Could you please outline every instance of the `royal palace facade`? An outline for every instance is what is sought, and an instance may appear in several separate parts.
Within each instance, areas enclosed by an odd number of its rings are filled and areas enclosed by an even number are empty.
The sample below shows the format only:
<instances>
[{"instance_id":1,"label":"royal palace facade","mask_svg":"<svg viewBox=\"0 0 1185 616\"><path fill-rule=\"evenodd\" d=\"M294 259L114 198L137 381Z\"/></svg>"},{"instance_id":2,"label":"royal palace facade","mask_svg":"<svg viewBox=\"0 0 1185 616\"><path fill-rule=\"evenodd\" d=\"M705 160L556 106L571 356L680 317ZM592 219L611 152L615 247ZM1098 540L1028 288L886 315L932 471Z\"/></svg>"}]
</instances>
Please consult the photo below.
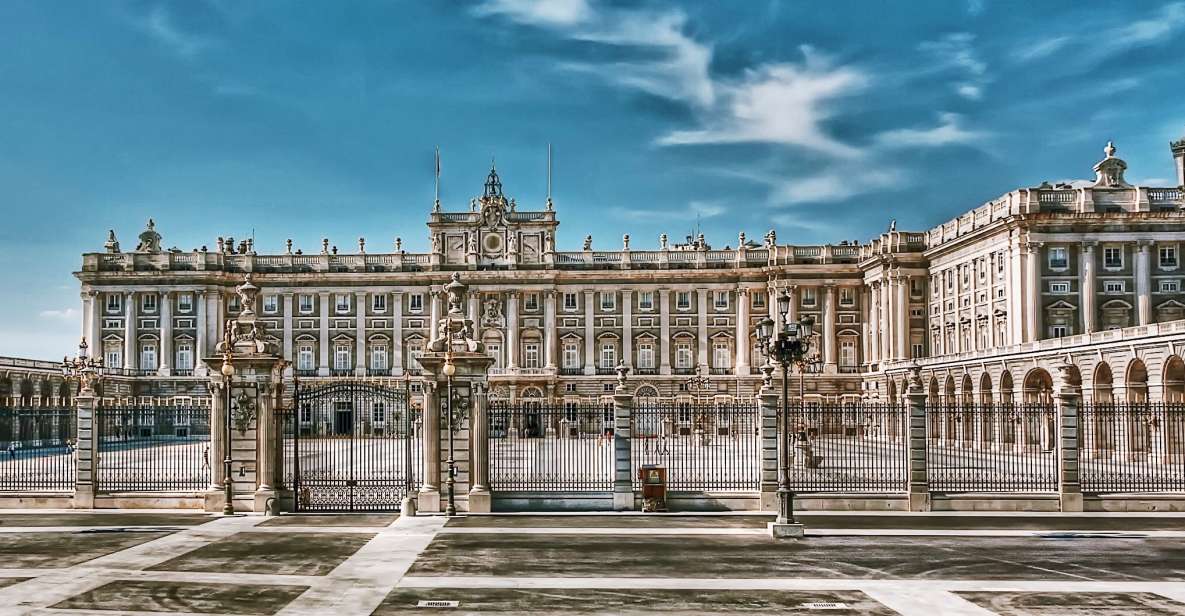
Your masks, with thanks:
<instances>
[{"instance_id":1,"label":"royal palace facade","mask_svg":"<svg viewBox=\"0 0 1185 616\"><path fill-rule=\"evenodd\" d=\"M907 368L919 364L932 395L965 399L1041 395L1048 391L1050 365L1070 360L1080 373L1085 396L1178 396L1185 378L1185 304L1181 250L1185 247L1185 144L1184 140L1171 143L1177 187L1136 187L1125 179L1126 165L1110 143L1091 180L1016 189L927 231L889 230L868 242L803 246L780 243L772 230L759 243L740 234L734 247L712 248L701 234L676 245L664 235L649 249L627 235L611 249L585 237L581 251L557 250L558 216L550 198L542 210L524 210L504 194L500 177L491 169L481 195L461 211L446 211L437 200L428 216L429 253L406 253L399 238L388 252L361 238L343 251L326 239L309 252L288 244L280 254L258 254L252 242L219 237L213 248L167 249L151 220L133 251L123 251L113 231L102 252L84 254L80 271L84 337L107 368L104 397L167 398L206 396L203 358L213 355L226 321L242 309L233 290L248 272L262 291L258 314L283 351L289 378L325 380L349 376L392 379L419 374L417 357L437 334L444 285L458 271L470 288L466 312L493 361L491 394L507 398L585 399L611 395L618 363L627 364L637 395L684 397L695 374L707 379L707 396L750 398L761 384L758 321L777 312L777 295L790 293L789 318L815 317L818 342L802 386L808 400L890 400L900 395Z\"/></svg>"}]
</instances>

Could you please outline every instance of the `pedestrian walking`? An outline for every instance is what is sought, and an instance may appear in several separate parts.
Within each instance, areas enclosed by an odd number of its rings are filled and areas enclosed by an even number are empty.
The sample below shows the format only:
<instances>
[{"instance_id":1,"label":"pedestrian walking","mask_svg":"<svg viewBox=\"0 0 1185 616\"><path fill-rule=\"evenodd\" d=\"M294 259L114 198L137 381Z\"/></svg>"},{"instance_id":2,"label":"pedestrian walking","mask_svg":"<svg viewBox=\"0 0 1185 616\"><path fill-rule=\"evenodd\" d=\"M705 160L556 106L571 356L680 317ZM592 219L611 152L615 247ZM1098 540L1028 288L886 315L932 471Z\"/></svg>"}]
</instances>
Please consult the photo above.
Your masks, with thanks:
<instances>
[{"instance_id":1,"label":"pedestrian walking","mask_svg":"<svg viewBox=\"0 0 1185 616\"><path fill-rule=\"evenodd\" d=\"M9 445L7 450L11 459L16 459L16 442L10 441Z\"/></svg>"}]
</instances>

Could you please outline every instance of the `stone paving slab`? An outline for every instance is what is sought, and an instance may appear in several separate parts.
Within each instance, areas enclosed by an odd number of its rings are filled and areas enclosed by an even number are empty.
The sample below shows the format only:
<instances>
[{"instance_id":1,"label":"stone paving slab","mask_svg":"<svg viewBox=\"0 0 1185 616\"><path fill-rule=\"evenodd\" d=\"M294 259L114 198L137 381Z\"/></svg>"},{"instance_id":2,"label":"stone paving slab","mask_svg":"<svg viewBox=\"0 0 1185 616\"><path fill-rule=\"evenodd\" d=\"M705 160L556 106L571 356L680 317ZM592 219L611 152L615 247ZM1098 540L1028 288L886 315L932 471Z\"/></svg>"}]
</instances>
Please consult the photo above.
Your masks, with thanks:
<instances>
[{"instance_id":1,"label":"stone paving slab","mask_svg":"<svg viewBox=\"0 0 1185 616\"><path fill-rule=\"evenodd\" d=\"M798 515L799 521L809 528L868 530L885 529L940 530L1127 531L1185 531L1185 516L1147 517L1069 516L1065 517L1035 516L1000 516L904 514L842 515L803 512ZM764 529L774 516L762 515L628 514L605 515L500 515L468 515L449 520L445 528L506 528L515 529L538 528L709 528Z\"/></svg>"},{"instance_id":2,"label":"stone paving slab","mask_svg":"<svg viewBox=\"0 0 1185 616\"><path fill-rule=\"evenodd\" d=\"M239 532L148 568L148 570L202 572L229 572L321 576L327 574L374 538L375 534L347 533L296 533L289 535L278 533Z\"/></svg>"},{"instance_id":3,"label":"stone paving slab","mask_svg":"<svg viewBox=\"0 0 1185 616\"><path fill-rule=\"evenodd\" d=\"M39 532L0 534L0 563L6 568L54 568L69 567L164 537L171 533L158 531L144 532L134 531L101 533L80 531L72 533L52 532Z\"/></svg>"},{"instance_id":4,"label":"stone paving slab","mask_svg":"<svg viewBox=\"0 0 1185 616\"><path fill-rule=\"evenodd\" d=\"M292 514L269 518L257 526L263 527L387 527L398 519L400 514Z\"/></svg>"},{"instance_id":5,"label":"stone paving slab","mask_svg":"<svg viewBox=\"0 0 1185 616\"><path fill-rule=\"evenodd\" d=\"M22 582L32 578L24 577L0 577L0 588L3 588Z\"/></svg>"},{"instance_id":6,"label":"stone paving slab","mask_svg":"<svg viewBox=\"0 0 1185 616\"><path fill-rule=\"evenodd\" d=\"M765 528L767 523L774 520L774 516L752 515L721 515L713 516L691 515L668 515L656 514L626 515L566 515L562 516L528 515L501 516L495 515L466 516L448 520L445 528L510 528L514 529L535 528L653 528L658 529L681 528L727 528L732 529Z\"/></svg>"},{"instance_id":7,"label":"stone paving slab","mask_svg":"<svg viewBox=\"0 0 1185 616\"><path fill-rule=\"evenodd\" d=\"M529 614L535 616L570 614L640 615L657 613L676 614L805 614L892 616L898 614L858 591L732 591L728 590L602 589L494 589L488 588L466 589L433 588L429 589L397 589L391 592L374 612L373 616L391 616L417 614ZM458 601L457 607L419 607L421 601Z\"/></svg>"},{"instance_id":8,"label":"stone paving slab","mask_svg":"<svg viewBox=\"0 0 1185 616\"><path fill-rule=\"evenodd\" d=\"M147 512L93 513L8 513L0 514L0 527L34 528L39 527L124 527L165 526L195 526L209 522L218 518L210 514L198 513L151 513Z\"/></svg>"},{"instance_id":9,"label":"stone paving slab","mask_svg":"<svg viewBox=\"0 0 1185 616\"><path fill-rule=\"evenodd\" d=\"M50 606L53 609L61 609L238 614L254 616L271 616L302 594L309 587L298 586L255 584L233 584L132 580L116 580Z\"/></svg>"},{"instance_id":10,"label":"stone paving slab","mask_svg":"<svg viewBox=\"0 0 1185 616\"><path fill-rule=\"evenodd\" d=\"M1002 537L820 537L797 541L779 541L750 535L626 536L583 535L471 534L444 533L436 536L408 574L418 576L532 576L597 577L611 571L614 576L661 578L678 576L712 578L765 578L774 577L886 579L1074 580L1185 581L1185 543L1177 539L1045 539Z\"/></svg>"},{"instance_id":11,"label":"stone paving slab","mask_svg":"<svg viewBox=\"0 0 1185 616\"><path fill-rule=\"evenodd\" d=\"M1089 614L1093 616L1185 616L1185 605L1153 593L1097 592L1009 592L963 591L955 594L1000 616L1064 616L1074 614Z\"/></svg>"}]
</instances>

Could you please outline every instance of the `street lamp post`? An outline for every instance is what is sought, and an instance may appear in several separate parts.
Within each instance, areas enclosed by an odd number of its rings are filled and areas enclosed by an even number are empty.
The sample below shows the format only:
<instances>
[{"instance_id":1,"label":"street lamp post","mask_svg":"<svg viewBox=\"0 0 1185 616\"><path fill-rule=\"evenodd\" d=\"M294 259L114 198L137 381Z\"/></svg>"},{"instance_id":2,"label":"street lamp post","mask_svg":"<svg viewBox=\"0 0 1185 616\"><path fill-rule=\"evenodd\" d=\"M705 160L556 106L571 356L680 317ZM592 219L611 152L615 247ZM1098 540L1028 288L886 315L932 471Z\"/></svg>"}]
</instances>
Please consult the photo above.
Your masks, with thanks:
<instances>
[{"instance_id":1,"label":"street lamp post","mask_svg":"<svg viewBox=\"0 0 1185 616\"><path fill-rule=\"evenodd\" d=\"M224 388L226 393L225 404L224 447L225 451L224 460L224 477L223 484L225 501L223 511L224 515L234 515L233 496L232 463L232 431L231 427L232 417L232 385L235 369L232 363L231 353L227 351L223 357L223 361L220 371L224 378Z\"/></svg>"},{"instance_id":2,"label":"street lamp post","mask_svg":"<svg viewBox=\"0 0 1185 616\"><path fill-rule=\"evenodd\" d=\"M800 377L800 415L802 411L802 373L813 339L814 318L806 315L796 323L789 321L789 310L792 297L785 290L777 299L777 309L780 316L778 323L767 317L758 324L758 334L761 351L767 362L778 362L782 372L782 394L777 423L778 485L777 493L778 503L778 512L775 525L795 524L792 496L789 485L789 439L790 429L788 391L789 368L792 363L799 365Z\"/></svg>"},{"instance_id":3,"label":"street lamp post","mask_svg":"<svg viewBox=\"0 0 1185 616\"><path fill-rule=\"evenodd\" d=\"M61 367L62 373L65 378L79 377L86 382L79 384L83 390L91 386L92 376L103 367L102 359L96 359L89 356L88 350L89 346L85 338L82 338L79 344L79 351L77 357L73 358L64 357Z\"/></svg>"},{"instance_id":4,"label":"street lamp post","mask_svg":"<svg viewBox=\"0 0 1185 616\"><path fill-rule=\"evenodd\" d=\"M447 496L446 516L451 517L456 515L455 496L455 488L456 466L454 452L454 429L453 406L453 377L456 371L456 367L452 360L451 351L446 354L443 372L446 376L447 388L446 394L447 398L446 405L448 437L447 479L446 477Z\"/></svg>"}]
</instances>

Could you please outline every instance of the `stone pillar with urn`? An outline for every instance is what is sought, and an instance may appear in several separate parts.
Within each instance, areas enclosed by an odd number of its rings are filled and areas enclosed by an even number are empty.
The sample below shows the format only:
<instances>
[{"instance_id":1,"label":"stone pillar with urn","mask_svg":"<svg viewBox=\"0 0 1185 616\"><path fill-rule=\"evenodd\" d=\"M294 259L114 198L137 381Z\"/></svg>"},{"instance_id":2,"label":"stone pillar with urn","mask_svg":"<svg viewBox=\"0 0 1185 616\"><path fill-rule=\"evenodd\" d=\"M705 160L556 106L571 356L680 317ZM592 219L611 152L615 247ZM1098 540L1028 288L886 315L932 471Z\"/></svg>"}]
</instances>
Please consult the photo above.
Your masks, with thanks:
<instances>
[{"instance_id":1,"label":"stone pillar with urn","mask_svg":"<svg viewBox=\"0 0 1185 616\"><path fill-rule=\"evenodd\" d=\"M281 492L278 481L280 456L276 414L283 395L283 372L287 362L280 355L280 340L266 331L264 324L255 317L259 290L248 273L236 290L242 308L236 319L226 321L223 340L216 346L216 354L202 360L209 368L212 399L210 463L214 480L205 497L205 510L216 512L259 512L274 514L283 509L291 510L292 495Z\"/></svg>"},{"instance_id":2,"label":"stone pillar with urn","mask_svg":"<svg viewBox=\"0 0 1185 616\"><path fill-rule=\"evenodd\" d=\"M488 420L488 373L494 361L486 352L483 344L475 338L475 324L465 312L468 287L460 281L460 273L455 273L444 288L446 305L436 327L436 334L420 358L426 391L435 391L424 408L426 425L435 416L438 430L424 430L425 452L433 458L425 461L425 472L433 476L426 479L418 495L418 511L454 513L458 511L486 513L491 511L492 498L489 481Z\"/></svg>"}]
</instances>

